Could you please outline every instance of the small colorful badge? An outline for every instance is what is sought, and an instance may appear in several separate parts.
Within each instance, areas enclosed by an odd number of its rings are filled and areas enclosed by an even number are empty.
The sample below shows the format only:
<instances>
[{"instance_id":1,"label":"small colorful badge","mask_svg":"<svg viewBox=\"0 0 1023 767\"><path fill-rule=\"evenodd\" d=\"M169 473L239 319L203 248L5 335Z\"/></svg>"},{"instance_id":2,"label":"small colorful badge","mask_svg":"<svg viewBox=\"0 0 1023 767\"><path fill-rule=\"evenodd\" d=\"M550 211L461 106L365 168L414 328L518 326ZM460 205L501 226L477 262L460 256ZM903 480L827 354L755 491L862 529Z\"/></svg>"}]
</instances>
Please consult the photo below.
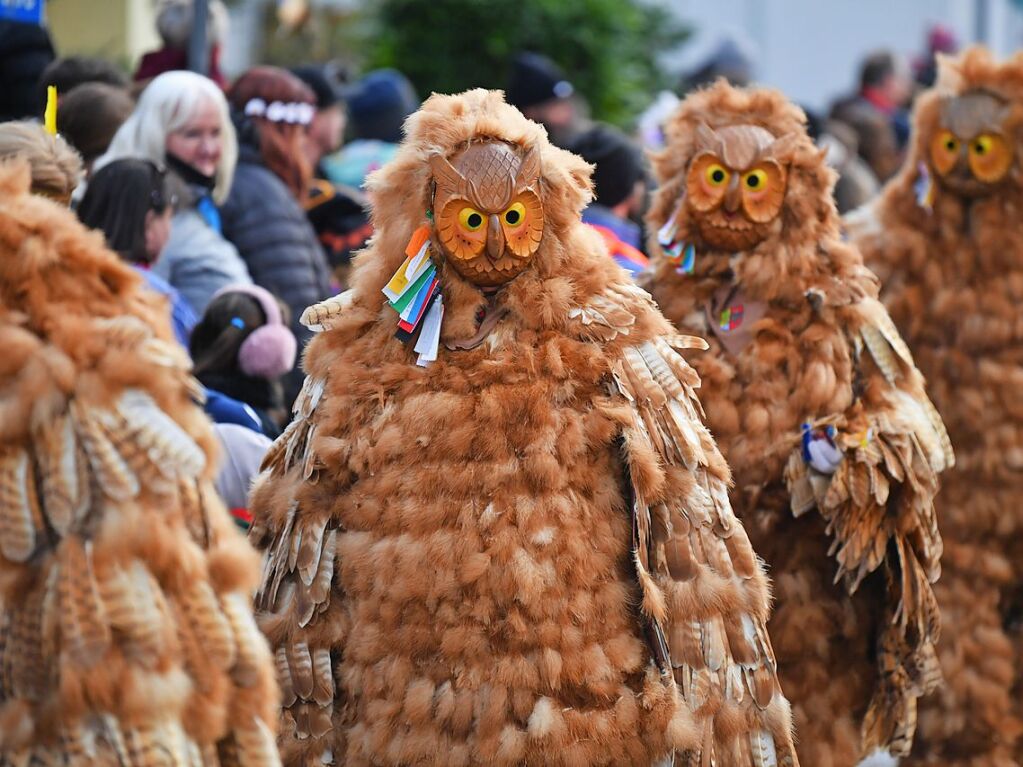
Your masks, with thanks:
<instances>
[{"instance_id":1,"label":"small colorful badge","mask_svg":"<svg viewBox=\"0 0 1023 767\"><path fill-rule=\"evenodd\" d=\"M741 304L736 304L722 310L720 314L719 327L722 331L728 332L736 329L742 324L744 311L744 306Z\"/></svg>"}]
</instances>

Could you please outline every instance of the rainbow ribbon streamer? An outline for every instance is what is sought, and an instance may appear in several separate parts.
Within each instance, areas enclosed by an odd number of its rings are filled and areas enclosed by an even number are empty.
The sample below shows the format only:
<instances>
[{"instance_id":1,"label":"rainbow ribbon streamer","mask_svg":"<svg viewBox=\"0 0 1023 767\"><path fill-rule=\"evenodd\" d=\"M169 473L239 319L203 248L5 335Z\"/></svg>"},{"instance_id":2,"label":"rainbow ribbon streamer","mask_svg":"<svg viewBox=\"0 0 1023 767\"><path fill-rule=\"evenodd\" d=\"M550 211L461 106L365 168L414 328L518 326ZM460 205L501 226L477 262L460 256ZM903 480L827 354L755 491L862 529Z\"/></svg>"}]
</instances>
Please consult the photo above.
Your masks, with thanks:
<instances>
[{"instance_id":1,"label":"rainbow ribbon streamer","mask_svg":"<svg viewBox=\"0 0 1023 767\"><path fill-rule=\"evenodd\" d=\"M414 349L418 354L417 364L424 366L437 358L443 309L437 269L430 257L430 248L427 227L422 227L414 235L406 251L407 257L382 290L388 299L388 303L399 315L395 336L404 343L409 343L420 333Z\"/></svg>"},{"instance_id":2,"label":"rainbow ribbon streamer","mask_svg":"<svg viewBox=\"0 0 1023 767\"><path fill-rule=\"evenodd\" d=\"M680 274L691 274L695 265L695 250L694 246L677 239L677 220L681 210L681 202L676 211L658 231L658 240L669 262L676 266L676 272Z\"/></svg>"}]
</instances>

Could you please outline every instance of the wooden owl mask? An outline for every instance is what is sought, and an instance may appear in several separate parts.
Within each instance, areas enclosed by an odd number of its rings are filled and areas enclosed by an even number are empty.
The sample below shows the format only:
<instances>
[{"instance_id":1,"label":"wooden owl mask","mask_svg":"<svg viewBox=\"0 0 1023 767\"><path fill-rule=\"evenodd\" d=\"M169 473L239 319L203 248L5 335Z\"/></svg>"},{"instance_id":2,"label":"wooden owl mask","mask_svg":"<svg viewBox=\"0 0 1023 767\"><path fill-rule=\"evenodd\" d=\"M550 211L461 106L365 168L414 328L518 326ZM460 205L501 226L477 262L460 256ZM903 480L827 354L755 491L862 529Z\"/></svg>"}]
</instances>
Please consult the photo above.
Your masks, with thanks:
<instances>
[{"instance_id":1,"label":"wooden owl mask","mask_svg":"<svg viewBox=\"0 0 1023 767\"><path fill-rule=\"evenodd\" d=\"M508 283L528 267L540 244L544 227L543 209L539 193L540 162L538 149L520 150L502 141L494 140L471 144L449 160L439 153L429 157L434 183L433 205L436 234L448 262L464 279L482 288L494 288Z\"/></svg>"},{"instance_id":2,"label":"wooden owl mask","mask_svg":"<svg viewBox=\"0 0 1023 767\"><path fill-rule=\"evenodd\" d=\"M787 187L788 166L797 136L790 134L777 138L763 127L747 124L728 126L715 130L701 123L696 130L695 154L688 167L685 189L686 206L701 238L711 249L738 251L751 248L767 237L771 230L771 224L780 214Z\"/></svg>"},{"instance_id":3,"label":"wooden owl mask","mask_svg":"<svg viewBox=\"0 0 1023 767\"><path fill-rule=\"evenodd\" d=\"M980 196L990 193L1007 177L1014 160L1014 132L1010 124L1011 107L993 93L978 90L946 98L941 102L937 128L924 148L928 162L939 183L958 194L970 197Z\"/></svg>"}]
</instances>

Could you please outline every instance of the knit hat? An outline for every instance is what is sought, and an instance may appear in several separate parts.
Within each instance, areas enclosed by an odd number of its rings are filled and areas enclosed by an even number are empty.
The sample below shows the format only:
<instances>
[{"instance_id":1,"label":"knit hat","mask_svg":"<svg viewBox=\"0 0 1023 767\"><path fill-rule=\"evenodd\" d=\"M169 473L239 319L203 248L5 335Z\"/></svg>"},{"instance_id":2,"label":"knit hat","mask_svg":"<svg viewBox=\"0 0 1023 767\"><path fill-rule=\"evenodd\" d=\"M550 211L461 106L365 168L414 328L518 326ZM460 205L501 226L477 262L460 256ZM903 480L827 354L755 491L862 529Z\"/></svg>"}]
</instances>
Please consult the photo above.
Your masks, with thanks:
<instances>
[{"instance_id":1,"label":"knit hat","mask_svg":"<svg viewBox=\"0 0 1023 767\"><path fill-rule=\"evenodd\" d=\"M405 118L419 107L419 99L410 81L402 73L392 69L383 69L368 73L344 93L348 111L349 124L356 138L373 139L395 144L401 141L401 131Z\"/></svg>"},{"instance_id":2,"label":"knit hat","mask_svg":"<svg viewBox=\"0 0 1023 767\"><path fill-rule=\"evenodd\" d=\"M300 79L312 90L315 95L317 109L322 110L327 109L341 102L342 98L340 90L329 75L325 66L313 64L291 68L290 72Z\"/></svg>"},{"instance_id":3,"label":"knit hat","mask_svg":"<svg viewBox=\"0 0 1023 767\"><path fill-rule=\"evenodd\" d=\"M557 65L544 55L528 52L521 52L513 58L510 78L507 93L507 101L521 110L547 101L569 97L574 92L574 88Z\"/></svg>"},{"instance_id":4,"label":"knit hat","mask_svg":"<svg viewBox=\"0 0 1023 767\"><path fill-rule=\"evenodd\" d=\"M644 173L642 158L638 149L624 133L608 125L597 124L575 137L567 148L595 166L592 176L596 203L605 207L612 208L627 199Z\"/></svg>"}]
</instances>

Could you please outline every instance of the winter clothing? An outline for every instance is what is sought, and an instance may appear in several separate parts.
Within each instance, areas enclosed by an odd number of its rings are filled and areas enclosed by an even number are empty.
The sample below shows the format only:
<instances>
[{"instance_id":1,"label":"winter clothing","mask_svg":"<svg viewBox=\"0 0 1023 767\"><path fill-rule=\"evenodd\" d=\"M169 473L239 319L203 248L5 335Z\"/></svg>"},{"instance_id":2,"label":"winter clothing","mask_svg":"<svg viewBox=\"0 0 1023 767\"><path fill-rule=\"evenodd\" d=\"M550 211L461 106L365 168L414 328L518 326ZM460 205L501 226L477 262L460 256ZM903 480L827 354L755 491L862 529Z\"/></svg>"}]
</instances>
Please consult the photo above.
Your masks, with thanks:
<instances>
[{"instance_id":1,"label":"winter clothing","mask_svg":"<svg viewBox=\"0 0 1023 767\"><path fill-rule=\"evenodd\" d=\"M524 109L552 100L570 97L575 91L559 67L546 57L535 53L523 52L516 55L512 62L512 69L507 92L508 102L520 109Z\"/></svg>"},{"instance_id":2,"label":"winter clothing","mask_svg":"<svg viewBox=\"0 0 1023 767\"><path fill-rule=\"evenodd\" d=\"M350 129L357 138L378 140L390 143L396 143L401 140L401 131L405 118L419 106L419 99L408 79L397 70L386 69L370 72L344 93L347 106Z\"/></svg>"},{"instance_id":3,"label":"winter clothing","mask_svg":"<svg viewBox=\"0 0 1023 767\"><path fill-rule=\"evenodd\" d=\"M607 208L613 208L629 198L644 175L643 160L638 148L625 134L609 125L595 124L589 129L573 138L567 149L581 156L585 161L594 165L592 177L594 188L594 201Z\"/></svg>"},{"instance_id":4,"label":"winter clothing","mask_svg":"<svg viewBox=\"0 0 1023 767\"><path fill-rule=\"evenodd\" d=\"M170 236L161 257L153 267L154 273L163 278L179 291L189 303L197 315L201 315L214 293L221 288L232 283L248 283L252 281L245 263L240 257L233 244L215 232L195 209L190 208L176 212L172 219Z\"/></svg>"},{"instance_id":5,"label":"winter clothing","mask_svg":"<svg viewBox=\"0 0 1023 767\"><path fill-rule=\"evenodd\" d=\"M223 424L235 424L262 434L264 425L260 414L251 406L213 389L205 389L206 400L203 409L214 423Z\"/></svg>"},{"instance_id":6,"label":"winter clothing","mask_svg":"<svg viewBox=\"0 0 1023 767\"><path fill-rule=\"evenodd\" d=\"M200 382L206 387L230 398L245 406L246 412L257 417L260 423L259 430L271 438L276 438L280 433L280 428L270 415L269 411L283 408L280 386L278 382L246 375L240 372L231 373L206 373L199 376Z\"/></svg>"},{"instance_id":7,"label":"winter clothing","mask_svg":"<svg viewBox=\"0 0 1023 767\"><path fill-rule=\"evenodd\" d=\"M235 424L214 424L214 432L220 441L224 457L215 480L216 489L228 507L236 523L243 529L247 529L252 521L247 509L247 498L252 480L258 475L261 462L271 443L270 439L263 435Z\"/></svg>"},{"instance_id":8,"label":"winter clothing","mask_svg":"<svg viewBox=\"0 0 1023 767\"><path fill-rule=\"evenodd\" d=\"M149 52L143 55L133 78L135 82L146 82L168 71L188 70L188 55L186 50L165 46L157 50ZM220 46L215 44L210 47L210 53L207 76L222 88L226 85L226 81L220 69Z\"/></svg>"},{"instance_id":9,"label":"winter clothing","mask_svg":"<svg viewBox=\"0 0 1023 767\"><path fill-rule=\"evenodd\" d=\"M252 279L235 246L221 235L219 217L210 195L214 179L203 176L168 153L168 185L178 200L178 208L172 219L170 237L153 271L172 285L189 301L197 316L201 316L212 297L219 289L234 283L251 283Z\"/></svg>"},{"instance_id":10,"label":"winter clothing","mask_svg":"<svg viewBox=\"0 0 1023 767\"><path fill-rule=\"evenodd\" d=\"M137 264L133 264L133 268L143 277L149 288L167 298L170 305L171 323L176 338L187 350L189 336L198 319L192 307L179 291L164 279L147 268Z\"/></svg>"},{"instance_id":11,"label":"winter clothing","mask_svg":"<svg viewBox=\"0 0 1023 767\"><path fill-rule=\"evenodd\" d=\"M631 221L617 216L608 208L592 203L582 212L582 220L598 231L604 239L610 254L615 262L634 275L646 270L649 265L649 260L640 248L642 240L640 227Z\"/></svg>"},{"instance_id":12,"label":"winter clothing","mask_svg":"<svg viewBox=\"0 0 1023 767\"><path fill-rule=\"evenodd\" d=\"M356 189L341 185L336 185L321 179L315 179L304 204L309 220L316 231L329 263L335 272L348 266L355 251L363 248L374 230L369 220L368 203L364 195Z\"/></svg>"},{"instance_id":13,"label":"winter clothing","mask_svg":"<svg viewBox=\"0 0 1023 767\"><path fill-rule=\"evenodd\" d=\"M38 115L37 82L42 72L54 60L54 51L47 30L34 24L0 20L0 80L3 84L0 94L0 121L20 119Z\"/></svg>"},{"instance_id":14,"label":"winter clothing","mask_svg":"<svg viewBox=\"0 0 1023 767\"><path fill-rule=\"evenodd\" d=\"M330 108L341 102L342 98L340 90L336 83L335 79L329 76L326 66L312 64L293 68L289 71L304 82L315 94L317 109L322 110Z\"/></svg>"},{"instance_id":15,"label":"winter clothing","mask_svg":"<svg viewBox=\"0 0 1023 767\"><path fill-rule=\"evenodd\" d=\"M364 187L367 176L387 163L397 151L398 144L371 139L357 139L350 142L337 152L323 159L321 164L324 173L331 182L360 189Z\"/></svg>"}]
</instances>

